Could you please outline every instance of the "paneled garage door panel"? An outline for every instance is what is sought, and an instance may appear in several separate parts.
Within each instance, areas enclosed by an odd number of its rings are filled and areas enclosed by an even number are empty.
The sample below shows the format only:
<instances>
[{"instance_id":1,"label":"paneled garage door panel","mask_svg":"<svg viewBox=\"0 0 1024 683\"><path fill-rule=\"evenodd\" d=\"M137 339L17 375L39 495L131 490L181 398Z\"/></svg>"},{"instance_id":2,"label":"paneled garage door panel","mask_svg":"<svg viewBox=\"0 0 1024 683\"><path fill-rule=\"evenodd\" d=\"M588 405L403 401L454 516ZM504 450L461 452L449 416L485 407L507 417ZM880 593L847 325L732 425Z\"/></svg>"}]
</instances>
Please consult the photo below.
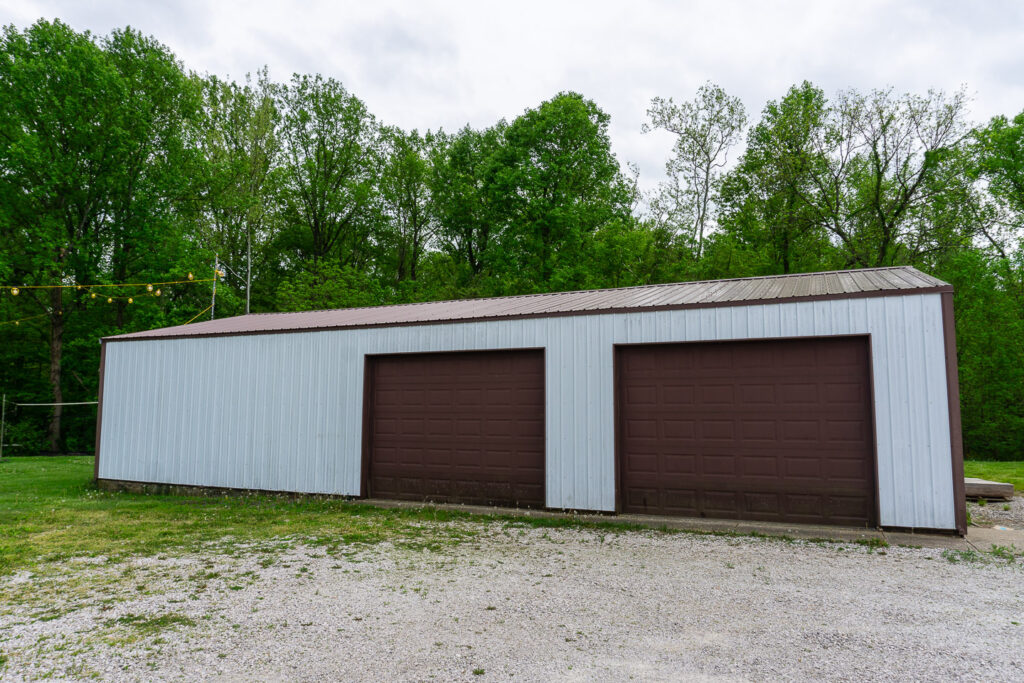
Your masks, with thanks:
<instances>
[{"instance_id":1,"label":"paneled garage door panel","mask_svg":"<svg viewBox=\"0 0 1024 683\"><path fill-rule=\"evenodd\" d=\"M845 337L622 347L619 351L619 435L621 504L624 512L851 525L875 524L875 483L867 338Z\"/></svg>"},{"instance_id":2,"label":"paneled garage door panel","mask_svg":"<svg viewBox=\"0 0 1024 683\"><path fill-rule=\"evenodd\" d=\"M370 422L368 494L373 497L538 507L544 506L544 364L542 351L517 351L417 354L379 357L371 360Z\"/></svg>"}]
</instances>

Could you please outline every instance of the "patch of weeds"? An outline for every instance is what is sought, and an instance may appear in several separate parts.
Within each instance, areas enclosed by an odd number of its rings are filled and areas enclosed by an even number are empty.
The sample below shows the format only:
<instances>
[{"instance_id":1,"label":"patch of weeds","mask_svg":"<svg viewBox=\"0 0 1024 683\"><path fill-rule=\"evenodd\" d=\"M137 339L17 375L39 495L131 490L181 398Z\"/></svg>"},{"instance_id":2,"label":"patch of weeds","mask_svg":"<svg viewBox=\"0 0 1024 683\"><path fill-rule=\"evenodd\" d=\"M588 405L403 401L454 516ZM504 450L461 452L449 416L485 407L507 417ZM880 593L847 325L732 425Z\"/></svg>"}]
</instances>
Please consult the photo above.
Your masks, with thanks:
<instances>
[{"instance_id":1,"label":"patch of weeds","mask_svg":"<svg viewBox=\"0 0 1024 683\"><path fill-rule=\"evenodd\" d=\"M485 674L485 669L481 668L476 668L471 672L476 676L480 676Z\"/></svg>"},{"instance_id":2,"label":"patch of weeds","mask_svg":"<svg viewBox=\"0 0 1024 683\"><path fill-rule=\"evenodd\" d=\"M854 544L866 547L869 554L877 552L882 555L887 554L882 550L891 546L884 538L872 537L873 538L861 539L855 539Z\"/></svg>"},{"instance_id":3,"label":"patch of weeds","mask_svg":"<svg viewBox=\"0 0 1024 683\"><path fill-rule=\"evenodd\" d=\"M1009 504L1003 504L1002 509L1003 511L1008 512L1011 510L1011 505Z\"/></svg>"},{"instance_id":4,"label":"patch of weeds","mask_svg":"<svg viewBox=\"0 0 1024 683\"><path fill-rule=\"evenodd\" d=\"M1007 546L993 545L989 552L993 557L1004 560L1011 564L1015 562L1018 557L1024 557L1024 551L1018 549L1013 545Z\"/></svg>"},{"instance_id":5,"label":"patch of weeds","mask_svg":"<svg viewBox=\"0 0 1024 683\"><path fill-rule=\"evenodd\" d=\"M490 606L490 605L485 608L486 611L495 611L497 608L494 606Z\"/></svg>"},{"instance_id":6,"label":"patch of weeds","mask_svg":"<svg viewBox=\"0 0 1024 683\"><path fill-rule=\"evenodd\" d=\"M941 556L949 562L954 564L964 562L969 563L978 562L983 559L980 553L973 550L944 549Z\"/></svg>"},{"instance_id":7,"label":"patch of weeds","mask_svg":"<svg viewBox=\"0 0 1024 683\"><path fill-rule=\"evenodd\" d=\"M985 498L979 498L976 504L980 507L984 507L988 504Z\"/></svg>"},{"instance_id":8,"label":"patch of weeds","mask_svg":"<svg viewBox=\"0 0 1024 683\"><path fill-rule=\"evenodd\" d=\"M105 622L105 626L126 626L143 636L153 635L174 627L181 626L191 627L197 625L194 620L184 615L170 613L157 616L128 614Z\"/></svg>"},{"instance_id":9,"label":"patch of weeds","mask_svg":"<svg viewBox=\"0 0 1024 683\"><path fill-rule=\"evenodd\" d=\"M8 661L8 657L5 654L1 653L0 654L0 670L6 669Z\"/></svg>"}]
</instances>

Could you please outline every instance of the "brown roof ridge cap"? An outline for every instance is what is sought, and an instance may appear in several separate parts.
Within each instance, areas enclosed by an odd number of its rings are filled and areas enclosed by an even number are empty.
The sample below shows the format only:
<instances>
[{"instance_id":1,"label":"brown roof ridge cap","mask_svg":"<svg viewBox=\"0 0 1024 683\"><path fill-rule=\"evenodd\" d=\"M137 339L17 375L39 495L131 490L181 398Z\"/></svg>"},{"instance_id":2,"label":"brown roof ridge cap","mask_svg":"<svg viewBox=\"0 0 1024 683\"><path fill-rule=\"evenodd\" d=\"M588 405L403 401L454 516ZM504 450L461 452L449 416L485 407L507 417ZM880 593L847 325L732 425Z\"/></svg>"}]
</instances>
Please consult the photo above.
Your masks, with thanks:
<instances>
[{"instance_id":1,"label":"brown roof ridge cap","mask_svg":"<svg viewBox=\"0 0 1024 683\"><path fill-rule=\"evenodd\" d=\"M437 304L471 302L481 302L556 296L560 295L634 290L656 288L672 287L754 280L765 280L845 273L894 270L912 270L928 277L933 277L909 265L848 269L839 269L827 271L813 271L802 273L792 273L696 280L615 287L547 292L485 297L449 299L385 304L351 307L314 309L299 311L274 311L250 313L234 317L319 313L343 310L352 311L380 309Z\"/></svg>"}]
</instances>

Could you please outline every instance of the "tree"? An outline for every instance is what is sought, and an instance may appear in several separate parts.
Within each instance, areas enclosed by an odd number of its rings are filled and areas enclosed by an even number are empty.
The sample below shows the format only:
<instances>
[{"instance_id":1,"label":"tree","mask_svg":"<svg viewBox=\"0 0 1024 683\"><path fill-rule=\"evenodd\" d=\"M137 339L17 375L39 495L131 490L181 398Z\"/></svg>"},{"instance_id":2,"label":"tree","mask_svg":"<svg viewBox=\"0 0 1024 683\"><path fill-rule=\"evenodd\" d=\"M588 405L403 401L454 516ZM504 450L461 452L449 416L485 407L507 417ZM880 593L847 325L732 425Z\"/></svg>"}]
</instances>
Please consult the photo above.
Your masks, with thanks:
<instances>
[{"instance_id":1,"label":"tree","mask_svg":"<svg viewBox=\"0 0 1024 683\"><path fill-rule=\"evenodd\" d=\"M501 122L481 132L466 126L454 135L440 133L434 134L434 144L430 154L430 189L437 226L438 246L455 261L456 273L463 287L481 275L489 262L493 240L499 229L494 195L488 189L493 182L497 151L503 143L507 123Z\"/></svg>"},{"instance_id":2,"label":"tree","mask_svg":"<svg viewBox=\"0 0 1024 683\"><path fill-rule=\"evenodd\" d=\"M945 163L956 159L953 153L962 143L967 133L965 118L966 97L962 90L950 96L931 90L926 96L906 95L895 97L890 89L864 95L851 90L839 94L832 110L831 132L823 140L829 164L827 173L818 176L815 202L844 253L847 266L880 266L904 263L921 263L921 259L945 249L958 247L964 240L958 235L953 243L932 244L939 235L929 233L937 227L926 215L931 202L945 193L958 191L957 183L970 182L958 173L943 173Z\"/></svg>"},{"instance_id":3,"label":"tree","mask_svg":"<svg viewBox=\"0 0 1024 683\"><path fill-rule=\"evenodd\" d=\"M421 136L416 130L406 133L396 128L388 128L383 131L384 162L378 189L384 215L384 226L380 236L384 251L383 259L387 261L396 284L417 279L417 267L432 238L435 228L430 183L429 153L433 140L433 135Z\"/></svg>"},{"instance_id":4,"label":"tree","mask_svg":"<svg viewBox=\"0 0 1024 683\"><path fill-rule=\"evenodd\" d=\"M204 81L204 120L199 132L198 143L206 163L204 210L209 222L209 229L204 240L209 248L230 265L226 277L229 286L245 292L245 312L249 314L251 307L253 253L255 245L257 262L273 236L274 199L279 189L281 165L280 114L276 105L277 90L265 69L258 73L255 84L248 77L244 86L210 77Z\"/></svg>"},{"instance_id":5,"label":"tree","mask_svg":"<svg viewBox=\"0 0 1024 683\"><path fill-rule=\"evenodd\" d=\"M1024 112L1009 120L1003 116L994 117L988 124L973 131L970 149L974 164L971 176L984 182L989 212L987 221L979 221L979 228L991 249L995 251L1008 278L1009 284L1024 305L1024 268L1015 267L1021 254L1021 231L1024 226Z\"/></svg>"},{"instance_id":6,"label":"tree","mask_svg":"<svg viewBox=\"0 0 1024 683\"><path fill-rule=\"evenodd\" d=\"M295 75L289 85L281 89L278 105L283 113L282 132L285 159L282 194L283 217L289 229L284 236L284 249L300 263L308 259L315 265L324 259L339 265L360 268L364 265L374 221L375 182L379 171L378 125L362 101L350 93L337 81L316 76Z\"/></svg>"},{"instance_id":7,"label":"tree","mask_svg":"<svg viewBox=\"0 0 1024 683\"><path fill-rule=\"evenodd\" d=\"M616 220L628 221L635 187L624 175L612 151L608 131L609 117L592 102L575 93L563 93L518 117L508 126L494 162L493 178L487 189L491 203L501 218L500 263L495 266L504 292L528 292L577 287L586 281L585 257L596 231Z\"/></svg>"},{"instance_id":8,"label":"tree","mask_svg":"<svg viewBox=\"0 0 1024 683\"><path fill-rule=\"evenodd\" d=\"M735 168L722 181L720 222L749 266L747 274L802 272L831 264L828 235L820 210L807 198L815 196L819 184L828 174L828 160L821 152L822 139L827 135L828 109L824 92L807 82L792 88L780 101L767 103L760 121L750 131L747 148Z\"/></svg>"},{"instance_id":9,"label":"tree","mask_svg":"<svg viewBox=\"0 0 1024 683\"><path fill-rule=\"evenodd\" d=\"M935 274L953 284L964 447L968 457L987 459L1017 460L1024 449L1024 318L1024 309L1019 295L1005 280L1007 263L997 255L990 255L978 250L965 250L949 256Z\"/></svg>"},{"instance_id":10,"label":"tree","mask_svg":"<svg viewBox=\"0 0 1024 683\"><path fill-rule=\"evenodd\" d=\"M191 186L188 180L194 161L182 135L195 115L198 98L181 68L164 46L131 30L116 31L100 42L61 23L41 21L22 32L8 25L0 39L0 208L0 236L15 249L4 250L2 271L16 281L40 286L73 285L67 289L27 290L17 305L19 314L40 314L48 324L38 330L45 335L48 347L48 379L54 403L64 402L64 355L67 312L84 313L90 299L73 284L147 276L183 259L189 244L181 235L183 216L178 210ZM63 409L55 407L48 426L49 450L61 451ZM114 326L125 325L125 300L116 303Z\"/></svg>"},{"instance_id":11,"label":"tree","mask_svg":"<svg viewBox=\"0 0 1024 683\"><path fill-rule=\"evenodd\" d=\"M659 129L668 131L676 136L671 157L665 167L668 181L662 184L651 202L651 211L657 221L670 226L684 235L693 243L698 259L702 253L705 236L713 224L721 176L728 163L728 153L740 141L746 118L744 107L738 98L730 96L720 87L709 82L700 87L694 100L676 104L672 99L654 98L647 112L650 121L642 127L644 132Z\"/></svg>"}]
</instances>

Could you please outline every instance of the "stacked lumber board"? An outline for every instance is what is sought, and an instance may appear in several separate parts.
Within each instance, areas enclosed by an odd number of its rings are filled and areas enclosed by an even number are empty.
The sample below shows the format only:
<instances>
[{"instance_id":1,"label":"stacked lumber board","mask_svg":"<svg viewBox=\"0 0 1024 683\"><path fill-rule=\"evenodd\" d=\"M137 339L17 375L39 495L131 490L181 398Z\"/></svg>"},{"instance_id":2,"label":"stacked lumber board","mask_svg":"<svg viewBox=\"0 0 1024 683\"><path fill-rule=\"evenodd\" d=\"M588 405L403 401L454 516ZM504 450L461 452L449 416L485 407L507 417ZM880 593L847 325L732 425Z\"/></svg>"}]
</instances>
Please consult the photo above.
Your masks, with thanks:
<instances>
[{"instance_id":1,"label":"stacked lumber board","mask_svg":"<svg viewBox=\"0 0 1024 683\"><path fill-rule=\"evenodd\" d=\"M967 498L1002 499L1012 499L1014 495L1014 486L1009 483L998 482L969 477L965 479L965 492Z\"/></svg>"}]
</instances>

